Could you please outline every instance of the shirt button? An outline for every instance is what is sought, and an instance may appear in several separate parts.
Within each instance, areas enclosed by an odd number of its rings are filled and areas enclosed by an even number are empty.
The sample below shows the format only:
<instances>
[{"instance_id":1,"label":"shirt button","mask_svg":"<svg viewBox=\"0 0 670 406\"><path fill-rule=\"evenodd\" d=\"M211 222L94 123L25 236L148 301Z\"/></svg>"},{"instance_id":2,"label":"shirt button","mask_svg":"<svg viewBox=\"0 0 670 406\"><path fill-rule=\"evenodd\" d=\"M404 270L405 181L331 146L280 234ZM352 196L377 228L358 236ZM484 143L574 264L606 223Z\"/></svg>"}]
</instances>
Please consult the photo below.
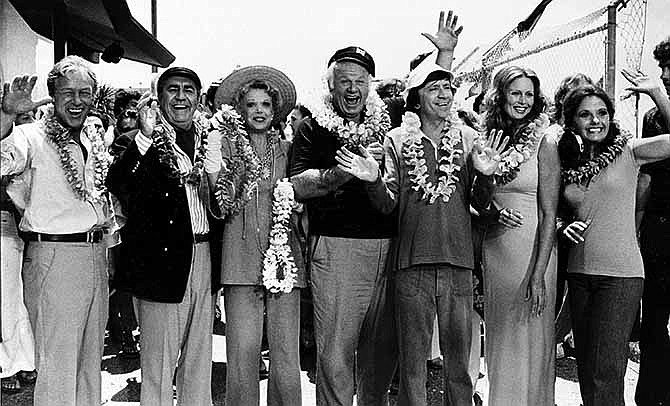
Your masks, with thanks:
<instances>
[{"instance_id":1,"label":"shirt button","mask_svg":"<svg viewBox=\"0 0 670 406\"><path fill-rule=\"evenodd\" d=\"M165 246L164 251L167 252L168 250L167 246L166 248Z\"/></svg>"},{"instance_id":2,"label":"shirt button","mask_svg":"<svg viewBox=\"0 0 670 406\"><path fill-rule=\"evenodd\" d=\"M165 193L165 197L168 197L169 195L169 193Z\"/></svg>"},{"instance_id":3,"label":"shirt button","mask_svg":"<svg viewBox=\"0 0 670 406\"><path fill-rule=\"evenodd\" d=\"M173 224L173 220L169 220L169 224L173 225L171 224Z\"/></svg>"}]
</instances>

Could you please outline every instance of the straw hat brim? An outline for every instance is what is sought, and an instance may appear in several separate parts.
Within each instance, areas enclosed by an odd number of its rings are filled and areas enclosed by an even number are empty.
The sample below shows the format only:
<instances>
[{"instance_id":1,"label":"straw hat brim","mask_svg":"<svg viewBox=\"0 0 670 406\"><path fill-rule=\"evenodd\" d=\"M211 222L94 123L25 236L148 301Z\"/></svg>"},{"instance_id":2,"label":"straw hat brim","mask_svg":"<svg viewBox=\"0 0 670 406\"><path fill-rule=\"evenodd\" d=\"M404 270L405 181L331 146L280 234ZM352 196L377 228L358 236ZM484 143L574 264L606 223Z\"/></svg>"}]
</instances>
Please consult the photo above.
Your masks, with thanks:
<instances>
[{"instance_id":1,"label":"straw hat brim","mask_svg":"<svg viewBox=\"0 0 670 406\"><path fill-rule=\"evenodd\" d=\"M278 91L279 95L279 102L280 106L276 109L279 114L281 120L285 120L295 105L296 101L296 90L292 81L282 72L272 67L260 65L255 65L242 68L234 71L225 78L223 80L216 92L214 100L217 109L223 104L233 105L238 92L241 87L254 80L263 80Z\"/></svg>"}]
</instances>

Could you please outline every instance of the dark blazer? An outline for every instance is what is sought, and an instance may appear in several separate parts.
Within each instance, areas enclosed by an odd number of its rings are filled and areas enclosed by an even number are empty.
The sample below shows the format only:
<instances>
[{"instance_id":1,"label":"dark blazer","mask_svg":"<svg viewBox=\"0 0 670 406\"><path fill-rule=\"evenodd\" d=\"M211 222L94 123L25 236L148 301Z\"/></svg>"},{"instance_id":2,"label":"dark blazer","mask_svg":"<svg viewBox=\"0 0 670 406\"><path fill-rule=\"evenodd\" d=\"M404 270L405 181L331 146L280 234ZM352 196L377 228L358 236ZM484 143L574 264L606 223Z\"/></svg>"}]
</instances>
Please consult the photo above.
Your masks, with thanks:
<instances>
[{"instance_id":1,"label":"dark blazer","mask_svg":"<svg viewBox=\"0 0 670 406\"><path fill-rule=\"evenodd\" d=\"M121 230L120 264L114 283L116 288L127 291L140 298L165 303L178 303L183 301L192 259L193 235L185 187L176 179L168 178L163 164L159 162L157 151L152 145L143 157L133 141L138 129L119 136L111 149L118 154L110 167L106 181L108 188L120 201L128 222ZM212 263L212 291L216 292L220 288L221 223L210 217L210 244Z\"/></svg>"}]
</instances>

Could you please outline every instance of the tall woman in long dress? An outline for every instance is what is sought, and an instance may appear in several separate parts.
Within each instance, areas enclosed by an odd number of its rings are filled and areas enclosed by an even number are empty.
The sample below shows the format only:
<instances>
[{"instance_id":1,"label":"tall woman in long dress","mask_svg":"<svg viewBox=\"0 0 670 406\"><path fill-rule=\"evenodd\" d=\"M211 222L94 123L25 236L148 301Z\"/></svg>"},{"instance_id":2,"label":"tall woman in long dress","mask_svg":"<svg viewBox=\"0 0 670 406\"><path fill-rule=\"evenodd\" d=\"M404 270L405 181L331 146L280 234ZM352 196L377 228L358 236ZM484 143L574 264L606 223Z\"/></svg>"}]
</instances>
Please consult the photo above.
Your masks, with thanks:
<instances>
[{"instance_id":1,"label":"tall woman in long dress","mask_svg":"<svg viewBox=\"0 0 670 406\"><path fill-rule=\"evenodd\" d=\"M542 112L545 105L540 89L539 79L532 70L511 66L502 69L495 76L492 88L487 96L485 122L487 130L501 130L511 139L507 149L513 149L502 161L495 178L494 204L497 210L497 222L489 226L483 244L486 332L486 356L490 386L488 404L494 406L554 406L554 308L556 284L555 226L556 210L560 184L557 143L554 137L544 135L549 121Z\"/></svg>"}]
</instances>

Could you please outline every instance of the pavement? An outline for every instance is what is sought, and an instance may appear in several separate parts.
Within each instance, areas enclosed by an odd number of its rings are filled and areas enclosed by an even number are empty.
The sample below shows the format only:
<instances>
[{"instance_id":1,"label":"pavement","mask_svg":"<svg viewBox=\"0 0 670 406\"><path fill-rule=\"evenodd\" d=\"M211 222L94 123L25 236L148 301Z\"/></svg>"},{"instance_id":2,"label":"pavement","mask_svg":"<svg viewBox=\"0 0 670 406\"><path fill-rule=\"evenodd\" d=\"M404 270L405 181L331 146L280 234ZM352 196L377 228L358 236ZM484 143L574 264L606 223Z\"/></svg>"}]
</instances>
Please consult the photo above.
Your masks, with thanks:
<instances>
[{"instance_id":1,"label":"pavement","mask_svg":"<svg viewBox=\"0 0 670 406\"><path fill-rule=\"evenodd\" d=\"M102 404L110 406L139 406L139 399L141 382L139 358L129 359L117 354L118 349L107 343L102 364ZM567 357L557 361L556 398L556 406L579 406L581 402L577 377L575 359ZM225 344L225 336L215 331L213 338L212 387L214 406L225 406L225 373L226 369ZM441 376L441 370L430 370L427 384L428 406L442 405ZM628 365L625 381L625 406L636 406L633 399L639 364L631 360ZM31 386L17 395L1 395L0 406L33 406ZM304 405L315 405L315 385L310 382L304 370L301 374L302 386L302 399ZM482 369L483 378L478 381L477 389L482 395L485 406L488 387L485 369ZM267 385L267 378L259 381L261 397L260 406L268 404L265 396ZM390 405L396 406L395 396L391 396Z\"/></svg>"}]
</instances>

